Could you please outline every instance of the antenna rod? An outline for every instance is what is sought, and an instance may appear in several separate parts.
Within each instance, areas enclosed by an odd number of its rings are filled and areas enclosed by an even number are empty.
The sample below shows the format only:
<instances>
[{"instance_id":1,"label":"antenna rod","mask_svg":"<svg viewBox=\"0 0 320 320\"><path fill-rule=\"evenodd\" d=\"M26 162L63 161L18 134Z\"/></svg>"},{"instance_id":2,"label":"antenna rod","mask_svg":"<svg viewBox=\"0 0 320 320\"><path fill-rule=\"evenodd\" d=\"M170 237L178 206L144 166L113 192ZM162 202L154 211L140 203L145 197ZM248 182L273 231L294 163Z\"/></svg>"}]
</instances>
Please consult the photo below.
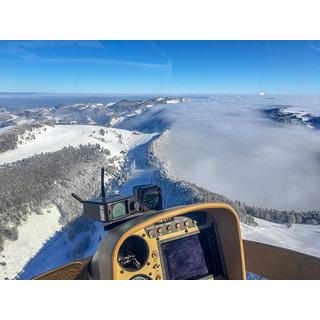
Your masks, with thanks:
<instances>
[{"instance_id":1,"label":"antenna rod","mask_svg":"<svg viewBox=\"0 0 320 320\"><path fill-rule=\"evenodd\" d=\"M105 192L104 176L104 169L102 166L101 171L101 197L104 198L105 198L106 195Z\"/></svg>"},{"instance_id":2,"label":"antenna rod","mask_svg":"<svg viewBox=\"0 0 320 320\"><path fill-rule=\"evenodd\" d=\"M71 193L72 197L73 197L77 200L82 203L84 202L84 200L74 193Z\"/></svg>"}]
</instances>

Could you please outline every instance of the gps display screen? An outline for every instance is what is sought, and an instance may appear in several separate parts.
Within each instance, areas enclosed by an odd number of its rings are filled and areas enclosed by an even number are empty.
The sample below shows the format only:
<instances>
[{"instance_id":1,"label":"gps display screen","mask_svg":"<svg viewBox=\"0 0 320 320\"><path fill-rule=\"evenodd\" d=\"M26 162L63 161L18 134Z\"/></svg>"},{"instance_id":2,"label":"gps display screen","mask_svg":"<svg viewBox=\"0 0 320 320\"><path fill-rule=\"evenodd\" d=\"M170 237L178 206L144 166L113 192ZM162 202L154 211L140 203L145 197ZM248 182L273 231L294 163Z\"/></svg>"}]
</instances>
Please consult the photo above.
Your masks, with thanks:
<instances>
[{"instance_id":1,"label":"gps display screen","mask_svg":"<svg viewBox=\"0 0 320 320\"><path fill-rule=\"evenodd\" d=\"M213 228L202 229L200 233L193 235L162 243L161 245L162 257L167 279L176 280L199 279L209 275L217 276L218 275L223 275L223 269L221 264L221 260L215 234Z\"/></svg>"}]
</instances>

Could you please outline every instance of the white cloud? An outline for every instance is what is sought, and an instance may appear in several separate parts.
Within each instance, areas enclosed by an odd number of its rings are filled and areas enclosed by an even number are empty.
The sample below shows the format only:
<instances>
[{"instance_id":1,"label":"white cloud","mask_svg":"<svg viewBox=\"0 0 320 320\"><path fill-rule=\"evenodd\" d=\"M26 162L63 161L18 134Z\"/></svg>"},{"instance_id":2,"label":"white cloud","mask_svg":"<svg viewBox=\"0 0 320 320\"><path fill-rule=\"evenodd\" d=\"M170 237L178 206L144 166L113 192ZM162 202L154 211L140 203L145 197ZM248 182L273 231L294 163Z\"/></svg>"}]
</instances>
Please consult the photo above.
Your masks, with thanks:
<instances>
[{"instance_id":1,"label":"white cloud","mask_svg":"<svg viewBox=\"0 0 320 320\"><path fill-rule=\"evenodd\" d=\"M167 160L172 171L176 176L193 182L212 191L223 194L233 199L242 200L249 204L268 208L301 210L312 209L319 209L320 205L319 187L320 183L320 131L310 129L296 125L280 124L266 118L261 111L265 107L279 103L294 104L300 109L315 111L320 103L320 99L313 97L306 98L281 96L271 101L258 96L217 96L209 100L198 100L187 104L166 107L166 117L173 120L170 137L162 147L161 151L162 157Z\"/></svg>"}]
</instances>

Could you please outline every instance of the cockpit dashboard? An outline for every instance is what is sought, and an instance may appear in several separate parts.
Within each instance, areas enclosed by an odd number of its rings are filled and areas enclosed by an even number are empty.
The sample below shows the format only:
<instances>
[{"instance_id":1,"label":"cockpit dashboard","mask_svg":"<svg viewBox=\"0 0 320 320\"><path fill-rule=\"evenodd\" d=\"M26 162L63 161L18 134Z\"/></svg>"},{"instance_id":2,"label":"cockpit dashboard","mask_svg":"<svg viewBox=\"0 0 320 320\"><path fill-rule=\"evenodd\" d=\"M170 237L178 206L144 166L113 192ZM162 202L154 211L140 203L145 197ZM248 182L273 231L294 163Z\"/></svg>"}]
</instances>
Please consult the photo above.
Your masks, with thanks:
<instances>
[{"instance_id":1,"label":"cockpit dashboard","mask_svg":"<svg viewBox=\"0 0 320 320\"><path fill-rule=\"evenodd\" d=\"M226 279L243 279L245 275L243 251L238 218L232 208L225 204L213 203L206 203L176 208L148 214L126 222L110 231L103 240L97 253L94 257L91 264L91 275L93 279L144 280L176 280L209 279L213 280Z\"/></svg>"}]
</instances>

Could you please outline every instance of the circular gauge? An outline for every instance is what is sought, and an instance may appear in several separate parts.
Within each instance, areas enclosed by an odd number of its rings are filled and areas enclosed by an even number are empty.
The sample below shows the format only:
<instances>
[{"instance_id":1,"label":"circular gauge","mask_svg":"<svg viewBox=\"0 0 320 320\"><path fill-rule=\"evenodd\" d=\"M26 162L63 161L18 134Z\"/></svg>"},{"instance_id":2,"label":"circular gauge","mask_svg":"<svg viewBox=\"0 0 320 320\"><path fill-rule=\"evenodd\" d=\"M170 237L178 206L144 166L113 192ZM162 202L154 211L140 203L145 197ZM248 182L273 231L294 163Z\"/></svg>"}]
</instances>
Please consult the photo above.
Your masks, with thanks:
<instances>
[{"instance_id":1,"label":"circular gauge","mask_svg":"<svg viewBox=\"0 0 320 320\"><path fill-rule=\"evenodd\" d=\"M151 190L144 193L143 194L142 199L144 206L151 210L157 209L158 206L161 200L161 198L159 192L155 190Z\"/></svg>"},{"instance_id":2,"label":"circular gauge","mask_svg":"<svg viewBox=\"0 0 320 320\"><path fill-rule=\"evenodd\" d=\"M140 203L137 201L132 201L130 204L130 210L132 210L139 211L140 207Z\"/></svg>"},{"instance_id":3,"label":"circular gauge","mask_svg":"<svg viewBox=\"0 0 320 320\"><path fill-rule=\"evenodd\" d=\"M120 202L115 204L112 207L112 218L115 219L119 218L125 215L126 215L126 207L124 203Z\"/></svg>"},{"instance_id":4,"label":"circular gauge","mask_svg":"<svg viewBox=\"0 0 320 320\"><path fill-rule=\"evenodd\" d=\"M129 279L131 280L150 280L152 279L148 276L143 274L140 274L135 276L131 278Z\"/></svg>"},{"instance_id":5,"label":"circular gauge","mask_svg":"<svg viewBox=\"0 0 320 320\"><path fill-rule=\"evenodd\" d=\"M148 259L149 254L149 250L147 242L139 236L130 236L124 241L119 250L118 257L118 262L122 268L128 271L136 271L140 269L144 266Z\"/></svg>"},{"instance_id":6,"label":"circular gauge","mask_svg":"<svg viewBox=\"0 0 320 320\"><path fill-rule=\"evenodd\" d=\"M137 201L135 201L133 207L134 205L134 209L138 211L139 211L140 207L140 203Z\"/></svg>"}]
</instances>

